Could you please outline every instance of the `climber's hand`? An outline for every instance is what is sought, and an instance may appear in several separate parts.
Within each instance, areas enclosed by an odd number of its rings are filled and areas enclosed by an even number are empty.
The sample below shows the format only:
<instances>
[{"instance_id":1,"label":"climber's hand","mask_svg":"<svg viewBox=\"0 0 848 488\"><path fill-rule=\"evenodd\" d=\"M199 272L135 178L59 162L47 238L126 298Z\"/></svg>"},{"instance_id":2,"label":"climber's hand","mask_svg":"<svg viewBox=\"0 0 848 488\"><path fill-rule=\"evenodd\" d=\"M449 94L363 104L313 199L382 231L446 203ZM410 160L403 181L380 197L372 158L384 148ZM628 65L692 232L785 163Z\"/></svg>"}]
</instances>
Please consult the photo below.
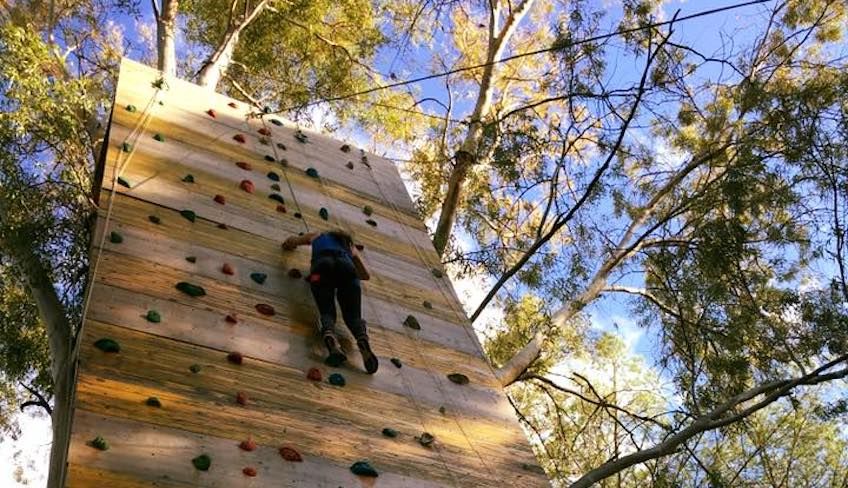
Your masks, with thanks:
<instances>
[{"instance_id":1,"label":"climber's hand","mask_svg":"<svg viewBox=\"0 0 848 488\"><path fill-rule=\"evenodd\" d=\"M293 237L290 237L285 240L282 245L283 250L288 251L293 251L298 245L297 239Z\"/></svg>"}]
</instances>

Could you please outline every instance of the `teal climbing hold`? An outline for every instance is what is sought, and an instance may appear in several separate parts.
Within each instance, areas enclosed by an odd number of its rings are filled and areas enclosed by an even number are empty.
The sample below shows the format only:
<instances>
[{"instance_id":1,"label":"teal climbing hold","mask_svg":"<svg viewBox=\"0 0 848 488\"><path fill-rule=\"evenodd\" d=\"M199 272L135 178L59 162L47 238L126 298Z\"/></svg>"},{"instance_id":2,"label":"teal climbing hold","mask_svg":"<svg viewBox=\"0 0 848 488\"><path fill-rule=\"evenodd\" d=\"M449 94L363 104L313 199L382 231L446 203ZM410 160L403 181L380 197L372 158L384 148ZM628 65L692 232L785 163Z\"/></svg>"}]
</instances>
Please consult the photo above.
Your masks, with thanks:
<instances>
[{"instance_id":1,"label":"teal climbing hold","mask_svg":"<svg viewBox=\"0 0 848 488\"><path fill-rule=\"evenodd\" d=\"M355 474L361 476L374 477L378 477L379 475L375 468L370 465L368 461L357 461L351 465L350 470Z\"/></svg>"},{"instance_id":2,"label":"teal climbing hold","mask_svg":"<svg viewBox=\"0 0 848 488\"><path fill-rule=\"evenodd\" d=\"M118 184L127 188L131 188L131 185L129 181L123 177L118 176L117 181Z\"/></svg>"},{"instance_id":3,"label":"teal climbing hold","mask_svg":"<svg viewBox=\"0 0 848 488\"><path fill-rule=\"evenodd\" d=\"M268 198L276 201L281 204L285 204L285 202L284 198L280 195L276 193L273 193L268 196Z\"/></svg>"},{"instance_id":4,"label":"teal climbing hold","mask_svg":"<svg viewBox=\"0 0 848 488\"><path fill-rule=\"evenodd\" d=\"M396 430L387 427L382 430L382 434L387 437L391 438L395 438L398 436L398 432Z\"/></svg>"},{"instance_id":5,"label":"teal climbing hold","mask_svg":"<svg viewBox=\"0 0 848 488\"><path fill-rule=\"evenodd\" d=\"M110 232L110 242L114 244L119 244L123 242L123 238L122 235L115 231Z\"/></svg>"},{"instance_id":6,"label":"teal climbing hold","mask_svg":"<svg viewBox=\"0 0 848 488\"><path fill-rule=\"evenodd\" d=\"M331 385L342 387L346 385L346 381L344 377L339 373L333 373L328 377L328 381Z\"/></svg>"},{"instance_id":7,"label":"teal climbing hold","mask_svg":"<svg viewBox=\"0 0 848 488\"><path fill-rule=\"evenodd\" d=\"M196 213L191 210L185 209L180 211L180 215L191 222L194 223L196 219Z\"/></svg>"},{"instance_id":8,"label":"teal climbing hold","mask_svg":"<svg viewBox=\"0 0 848 488\"><path fill-rule=\"evenodd\" d=\"M107 353L116 353L120 352L120 346L118 342L110 338L101 338L94 343L94 346L100 350Z\"/></svg>"},{"instance_id":9,"label":"teal climbing hold","mask_svg":"<svg viewBox=\"0 0 848 488\"><path fill-rule=\"evenodd\" d=\"M159 312L155 310L149 310L146 315L145 317L148 322L155 323L160 323L161 321L161 316Z\"/></svg>"},{"instance_id":10,"label":"teal climbing hold","mask_svg":"<svg viewBox=\"0 0 848 488\"><path fill-rule=\"evenodd\" d=\"M294 217L299 219L302 218L302 214L299 212L295 212L293 215Z\"/></svg>"},{"instance_id":11,"label":"teal climbing hold","mask_svg":"<svg viewBox=\"0 0 848 488\"><path fill-rule=\"evenodd\" d=\"M153 139L159 142L163 142L165 141L165 137L161 134L160 133L156 133L153 137Z\"/></svg>"},{"instance_id":12,"label":"teal climbing hold","mask_svg":"<svg viewBox=\"0 0 848 488\"><path fill-rule=\"evenodd\" d=\"M448 379L454 383L464 385L469 383L469 379L466 375L459 373L452 373L447 375Z\"/></svg>"},{"instance_id":13,"label":"teal climbing hold","mask_svg":"<svg viewBox=\"0 0 848 488\"><path fill-rule=\"evenodd\" d=\"M420 330L421 326L417 319L417 318L412 315L408 315L402 324L412 329L416 330Z\"/></svg>"},{"instance_id":14,"label":"teal climbing hold","mask_svg":"<svg viewBox=\"0 0 848 488\"><path fill-rule=\"evenodd\" d=\"M196 374L200 372L201 370L201 366L198 364L192 364L189 368L189 369L191 372Z\"/></svg>"},{"instance_id":15,"label":"teal climbing hold","mask_svg":"<svg viewBox=\"0 0 848 488\"><path fill-rule=\"evenodd\" d=\"M188 256L185 258L187 262L195 264L197 259L196 256Z\"/></svg>"},{"instance_id":16,"label":"teal climbing hold","mask_svg":"<svg viewBox=\"0 0 848 488\"><path fill-rule=\"evenodd\" d=\"M270 187L272 190L277 191L281 191L281 188L279 184L275 183L273 183Z\"/></svg>"},{"instance_id":17,"label":"teal climbing hold","mask_svg":"<svg viewBox=\"0 0 848 488\"><path fill-rule=\"evenodd\" d=\"M133 148L132 144L128 143L129 142L124 142L121 147L123 152L127 152L127 153L131 152Z\"/></svg>"},{"instance_id":18,"label":"teal climbing hold","mask_svg":"<svg viewBox=\"0 0 848 488\"><path fill-rule=\"evenodd\" d=\"M440 270L436 268L433 268L431 271L434 277L438 278L442 278L444 275L444 273Z\"/></svg>"},{"instance_id":19,"label":"teal climbing hold","mask_svg":"<svg viewBox=\"0 0 848 488\"><path fill-rule=\"evenodd\" d=\"M282 126L283 125L281 121L277 119L270 119L270 122L275 125L280 126Z\"/></svg>"},{"instance_id":20,"label":"teal climbing hold","mask_svg":"<svg viewBox=\"0 0 848 488\"><path fill-rule=\"evenodd\" d=\"M287 148L283 143L277 143L276 146L279 149L286 152Z\"/></svg>"},{"instance_id":21,"label":"teal climbing hold","mask_svg":"<svg viewBox=\"0 0 848 488\"><path fill-rule=\"evenodd\" d=\"M425 300L423 303L424 308L429 309L433 309L433 304L430 302Z\"/></svg>"},{"instance_id":22,"label":"teal climbing hold","mask_svg":"<svg viewBox=\"0 0 848 488\"><path fill-rule=\"evenodd\" d=\"M161 219L157 216L151 215L147 217L149 221L154 224L159 224L161 223Z\"/></svg>"},{"instance_id":23,"label":"teal climbing hold","mask_svg":"<svg viewBox=\"0 0 848 488\"><path fill-rule=\"evenodd\" d=\"M211 459L209 455L205 454L200 454L202 455L196 457L192 459L192 463L197 470L204 471L208 471L211 465Z\"/></svg>"},{"instance_id":24,"label":"teal climbing hold","mask_svg":"<svg viewBox=\"0 0 848 488\"><path fill-rule=\"evenodd\" d=\"M154 397L149 397L145 402L146 405L152 407L160 408L162 407L162 403L161 402L157 397L153 396Z\"/></svg>"},{"instance_id":25,"label":"teal climbing hold","mask_svg":"<svg viewBox=\"0 0 848 488\"><path fill-rule=\"evenodd\" d=\"M305 170L305 173L309 176L313 178L317 178L320 176L319 175L318 171L314 168L310 167Z\"/></svg>"},{"instance_id":26,"label":"teal climbing hold","mask_svg":"<svg viewBox=\"0 0 848 488\"><path fill-rule=\"evenodd\" d=\"M375 227L378 225L376 221L372 219L367 219L366 222L369 225L373 227Z\"/></svg>"},{"instance_id":27,"label":"teal climbing hold","mask_svg":"<svg viewBox=\"0 0 848 488\"><path fill-rule=\"evenodd\" d=\"M193 183L195 182L194 178L192 174L188 174L184 177L183 177L182 181L188 183Z\"/></svg>"},{"instance_id":28,"label":"teal climbing hold","mask_svg":"<svg viewBox=\"0 0 848 488\"><path fill-rule=\"evenodd\" d=\"M270 172L268 172L267 177L271 180L277 182L281 181L280 180L280 178L278 174L272 171Z\"/></svg>"},{"instance_id":29,"label":"teal climbing hold","mask_svg":"<svg viewBox=\"0 0 848 488\"><path fill-rule=\"evenodd\" d=\"M258 272L255 272L250 274L251 279L257 283L260 284L264 284L267 278L267 274Z\"/></svg>"},{"instance_id":30,"label":"teal climbing hold","mask_svg":"<svg viewBox=\"0 0 848 488\"><path fill-rule=\"evenodd\" d=\"M401 368L402 367L402 363L400 359L398 358L394 357L389 360L392 362L393 366L394 364L397 368Z\"/></svg>"},{"instance_id":31,"label":"teal climbing hold","mask_svg":"<svg viewBox=\"0 0 848 488\"><path fill-rule=\"evenodd\" d=\"M299 129L294 134L295 139L299 141L301 143L307 143L308 141L308 136Z\"/></svg>"},{"instance_id":32,"label":"teal climbing hold","mask_svg":"<svg viewBox=\"0 0 848 488\"><path fill-rule=\"evenodd\" d=\"M327 209L322 207L319 211L319 215L323 220L327 221L329 218L329 213Z\"/></svg>"},{"instance_id":33,"label":"teal climbing hold","mask_svg":"<svg viewBox=\"0 0 848 488\"><path fill-rule=\"evenodd\" d=\"M271 162L275 162L275 158L273 156L269 155L265 155L264 158L266 161Z\"/></svg>"},{"instance_id":34,"label":"teal climbing hold","mask_svg":"<svg viewBox=\"0 0 848 488\"><path fill-rule=\"evenodd\" d=\"M134 105L130 104L125 107L126 111L133 113L137 111L137 109Z\"/></svg>"},{"instance_id":35,"label":"teal climbing hold","mask_svg":"<svg viewBox=\"0 0 848 488\"><path fill-rule=\"evenodd\" d=\"M373 209L371 206L367 205L366 204L363 208L363 213L367 216L371 216L373 213Z\"/></svg>"},{"instance_id":36,"label":"teal climbing hold","mask_svg":"<svg viewBox=\"0 0 848 488\"><path fill-rule=\"evenodd\" d=\"M97 436L87 444L91 445L90 446L102 451L105 451L109 449L109 445L104 438L100 436Z\"/></svg>"},{"instance_id":37,"label":"teal climbing hold","mask_svg":"<svg viewBox=\"0 0 848 488\"><path fill-rule=\"evenodd\" d=\"M206 295L205 290L200 286L196 285L186 282L180 282L176 285L176 289L193 297L198 297Z\"/></svg>"}]
</instances>

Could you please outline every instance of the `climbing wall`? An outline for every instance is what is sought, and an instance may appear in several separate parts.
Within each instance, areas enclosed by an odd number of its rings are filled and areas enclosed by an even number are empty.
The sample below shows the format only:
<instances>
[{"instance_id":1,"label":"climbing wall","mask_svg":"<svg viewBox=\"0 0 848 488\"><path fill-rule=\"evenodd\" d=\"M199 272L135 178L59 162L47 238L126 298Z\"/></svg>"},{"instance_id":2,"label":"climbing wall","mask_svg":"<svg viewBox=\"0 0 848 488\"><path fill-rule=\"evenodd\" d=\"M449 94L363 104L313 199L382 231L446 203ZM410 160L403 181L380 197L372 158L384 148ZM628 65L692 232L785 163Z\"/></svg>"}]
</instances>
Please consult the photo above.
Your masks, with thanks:
<instances>
[{"instance_id":1,"label":"climbing wall","mask_svg":"<svg viewBox=\"0 0 848 488\"><path fill-rule=\"evenodd\" d=\"M67 486L262 487L525 487L548 486L508 402L493 375L395 167L386 160L271 115L259 115L251 107L183 81L159 78L159 72L125 59L121 67L102 171L98 221L92 247L92 281L79 350L79 369L66 481ZM373 277L363 284L363 312L381 367L375 376L364 374L358 352L351 352L349 364L339 368L325 367L316 335L317 318L307 282L309 251L304 247L294 252L282 252L281 242L291 235L334 228L350 230Z\"/></svg>"}]
</instances>

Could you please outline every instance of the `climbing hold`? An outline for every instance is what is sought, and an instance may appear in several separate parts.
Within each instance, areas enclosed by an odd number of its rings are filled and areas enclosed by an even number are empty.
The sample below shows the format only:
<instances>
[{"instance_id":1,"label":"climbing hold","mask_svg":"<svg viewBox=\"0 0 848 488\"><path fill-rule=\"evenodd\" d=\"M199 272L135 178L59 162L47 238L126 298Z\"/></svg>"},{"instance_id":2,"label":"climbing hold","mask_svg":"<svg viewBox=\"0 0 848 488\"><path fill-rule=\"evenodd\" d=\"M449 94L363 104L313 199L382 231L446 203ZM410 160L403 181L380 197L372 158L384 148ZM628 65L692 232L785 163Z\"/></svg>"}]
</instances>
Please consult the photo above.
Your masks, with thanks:
<instances>
[{"instance_id":1,"label":"climbing hold","mask_svg":"<svg viewBox=\"0 0 848 488\"><path fill-rule=\"evenodd\" d=\"M277 191L281 191L281 188L279 184L275 183L273 183L270 187L272 190Z\"/></svg>"},{"instance_id":2,"label":"climbing hold","mask_svg":"<svg viewBox=\"0 0 848 488\"><path fill-rule=\"evenodd\" d=\"M94 343L94 346L100 350L107 353L116 353L120 352L120 345L114 340L110 338L101 338Z\"/></svg>"},{"instance_id":3,"label":"climbing hold","mask_svg":"<svg viewBox=\"0 0 848 488\"><path fill-rule=\"evenodd\" d=\"M122 235L115 231L110 232L110 242L114 244L119 244L123 242L123 238Z\"/></svg>"},{"instance_id":4,"label":"climbing hold","mask_svg":"<svg viewBox=\"0 0 848 488\"><path fill-rule=\"evenodd\" d=\"M109 445L102 436L97 436L87 444L91 445L90 446L102 451L105 451L109 449Z\"/></svg>"},{"instance_id":5,"label":"climbing hold","mask_svg":"<svg viewBox=\"0 0 848 488\"><path fill-rule=\"evenodd\" d=\"M402 367L402 363L400 359L395 357L394 357L389 360L398 368L400 368Z\"/></svg>"},{"instance_id":6,"label":"climbing hold","mask_svg":"<svg viewBox=\"0 0 848 488\"><path fill-rule=\"evenodd\" d=\"M118 176L117 181L118 184L127 188L131 188L131 185L129 181L123 177L119 177Z\"/></svg>"},{"instance_id":7,"label":"climbing hold","mask_svg":"<svg viewBox=\"0 0 848 488\"><path fill-rule=\"evenodd\" d=\"M446 414L446 408L444 406L440 406L439 411L442 415Z\"/></svg>"},{"instance_id":8,"label":"climbing hold","mask_svg":"<svg viewBox=\"0 0 848 488\"><path fill-rule=\"evenodd\" d=\"M271 134L270 130L264 127L261 128L257 130L257 132L262 135L266 136L270 136Z\"/></svg>"},{"instance_id":9,"label":"climbing hold","mask_svg":"<svg viewBox=\"0 0 848 488\"><path fill-rule=\"evenodd\" d=\"M270 119L270 122L275 125L280 126L282 126L283 125L281 121L277 119Z\"/></svg>"},{"instance_id":10,"label":"climbing hold","mask_svg":"<svg viewBox=\"0 0 848 488\"><path fill-rule=\"evenodd\" d=\"M243 471L243 474L250 477L254 477L257 476L257 472L256 468L248 466L248 467L243 468L242 473Z\"/></svg>"},{"instance_id":11,"label":"climbing hold","mask_svg":"<svg viewBox=\"0 0 848 488\"><path fill-rule=\"evenodd\" d=\"M259 143L263 145L269 145L269 141L268 138L264 137L259 137L258 140Z\"/></svg>"},{"instance_id":12,"label":"climbing hold","mask_svg":"<svg viewBox=\"0 0 848 488\"><path fill-rule=\"evenodd\" d=\"M469 383L469 379L466 375L459 373L452 373L447 375L448 379L454 383L460 385L464 385Z\"/></svg>"},{"instance_id":13,"label":"climbing hold","mask_svg":"<svg viewBox=\"0 0 848 488\"><path fill-rule=\"evenodd\" d=\"M375 220L371 219L367 219L366 222L367 224L373 226L371 227L375 227L377 226L377 222Z\"/></svg>"},{"instance_id":14,"label":"climbing hold","mask_svg":"<svg viewBox=\"0 0 848 488\"><path fill-rule=\"evenodd\" d=\"M287 461L294 462L302 462L303 460L301 455L294 448L288 447L281 447L279 450L280 455Z\"/></svg>"},{"instance_id":15,"label":"climbing hold","mask_svg":"<svg viewBox=\"0 0 848 488\"><path fill-rule=\"evenodd\" d=\"M276 210L277 212L282 213L287 213L287 210L285 206L283 205L277 205Z\"/></svg>"},{"instance_id":16,"label":"climbing hold","mask_svg":"<svg viewBox=\"0 0 848 488\"><path fill-rule=\"evenodd\" d=\"M253 193L255 188L253 183L249 180L242 180L240 184L240 188L244 191L248 193Z\"/></svg>"},{"instance_id":17,"label":"climbing hold","mask_svg":"<svg viewBox=\"0 0 848 488\"><path fill-rule=\"evenodd\" d=\"M269 194L268 198L276 201L281 204L285 204L285 202L284 198L280 195L276 193L271 193L273 194Z\"/></svg>"},{"instance_id":18,"label":"climbing hold","mask_svg":"<svg viewBox=\"0 0 848 488\"><path fill-rule=\"evenodd\" d=\"M339 373L334 373L328 376L328 382L332 385L341 387L345 386L346 382L345 378Z\"/></svg>"},{"instance_id":19,"label":"climbing hold","mask_svg":"<svg viewBox=\"0 0 848 488\"><path fill-rule=\"evenodd\" d=\"M232 363L234 364L241 365L243 362L243 355L239 352L237 352L233 351L235 352L230 352L227 356L227 360Z\"/></svg>"},{"instance_id":20,"label":"climbing hold","mask_svg":"<svg viewBox=\"0 0 848 488\"><path fill-rule=\"evenodd\" d=\"M352 170L354 169L354 163L353 165L352 161L348 161L345 166L349 169Z\"/></svg>"},{"instance_id":21,"label":"climbing hold","mask_svg":"<svg viewBox=\"0 0 848 488\"><path fill-rule=\"evenodd\" d=\"M279 175L272 171L267 173L267 177L271 180L279 183L280 179Z\"/></svg>"},{"instance_id":22,"label":"climbing hold","mask_svg":"<svg viewBox=\"0 0 848 488\"><path fill-rule=\"evenodd\" d=\"M293 215L294 217L299 219L302 218L302 214L299 212L295 212Z\"/></svg>"},{"instance_id":23,"label":"climbing hold","mask_svg":"<svg viewBox=\"0 0 848 488\"><path fill-rule=\"evenodd\" d=\"M361 476L374 477L378 477L379 475L375 468L374 468L366 461L357 461L351 465L350 470L355 474Z\"/></svg>"},{"instance_id":24,"label":"climbing hold","mask_svg":"<svg viewBox=\"0 0 848 488\"><path fill-rule=\"evenodd\" d=\"M216 225L218 228L224 230L228 230L228 228L227 224L223 223L220 223Z\"/></svg>"},{"instance_id":25,"label":"climbing hold","mask_svg":"<svg viewBox=\"0 0 848 488\"><path fill-rule=\"evenodd\" d=\"M192 461L193 466L198 470L203 471L208 471L211 465L211 459L209 455L205 454L201 454L200 456L195 457Z\"/></svg>"},{"instance_id":26,"label":"climbing hold","mask_svg":"<svg viewBox=\"0 0 848 488\"><path fill-rule=\"evenodd\" d=\"M246 141L245 137L241 134L237 134L232 138L236 141L240 143L245 143Z\"/></svg>"},{"instance_id":27,"label":"climbing hold","mask_svg":"<svg viewBox=\"0 0 848 488\"><path fill-rule=\"evenodd\" d=\"M229 101L228 106L232 108L237 108L237 104L234 102L230 102Z\"/></svg>"},{"instance_id":28,"label":"climbing hold","mask_svg":"<svg viewBox=\"0 0 848 488\"><path fill-rule=\"evenodd\" d=\"M431 302L425 300L423 303L424 308L429 309L433 309L433 306Z\"/></svg>"},{"instance_id":29,"label":"climbing hold","mask_svg":"<svg viewBox=\"0 0 848 488\"><path fill-rule=\"evenodd\" d=\"M431 271L434 277L438 278L442 278L444 275L444 273L440 270L436 268L433 268Z\"/></svg>"},{"instance_id":30,"label":"climbing hold","mask_svg":"<svg viewBox=\"0 0 848 488\"><path fill-rule=\"evenodd\" d=\"M125 107L126 111L133 113L137 111L137 108L133 105L130 104Z\"/></svg>"},{"instance_id":31,"label":"climbing hold","mask_svg":"<svg viewBox=\"0 0 848 488\"><path fill-rule=\"evenodd\" d=\"M161 316L159 312L155 310L148 310L148 311L145 317L148 322L155 323L160 323L161 321Z\"/></svg>"},{"instance_id":32,"label":"climbing hold","mask_svg":"<svg viewBox=\"0 0 848 488\"><path fill-rule=\"evenodd\" d=\"M186 282L180 282L176 285L176 289L193 297L198 297L206 295L205 290L200 286L196 285Z\"/></svg>"},{"instance_id":33,"label":"climbing hold","mask_svg":"<svg viewBox=\"0 0 848 488\"><path fill-rule=\"evenodd\" d=\"M196 374L200 372L201 368L201 366L197 364L192 364L189 368L189 369L191 372Z\"/></svg>"},{"instance_id":34,"label":"climbing hold","mask_svg":"<svg viewBox=\"0 0 848 488\"><path fill-rule=\"evenodd\" d=\"M225 198L223 195L218 194L217 193L213 199L215 202L221 205L223 205L226 203Z\"/></svg>"},{"instance_id":35,"label":"climbing hold","mask_svg":"<svg viewBox=\"0 0 848 488\"><path fill-rule=\"evenodd\" d=\"M188 174L184 177L183 177L182 181L188 183L193 183L195 182L194 178L192 174Z\"/></svg>"},{"instance_id":36,"label":"climbing hold","mask_svg":"<svg viewBox=\"0 0 848 488\"><path fill-rule=\"evenodd\" d=\"M371 216L373 213L373 209L371 206L367 205L366 204L363 208L363 213L367 216Z\"/></svg>"},{"instance_id":37,"label":"climbing hold","mask_svg":"<svg viewBox=\"0 0 848 488\"><path fill-rule=\"evenodd\" d=\"M416 330L420 330L421 326L417 318L412 315L408 315L402 324L412 329Z\"/></svg>"},{"instance_id":38,"label":"climbing hold","mask_svg":"<svg viewBox=\"0 0 848 488\"><path fill-rule=\"evenodd\" d=\"M236 401L239 405L246 406L248 402L248 398L246 393L242 391L238 391L236 397Z\"/></svg>"},{"instance_id":39,"label":"climbing hold","mask_svg":"<svg viewBox=\"0 0 848 488\"><path fill-rule=\"evenodd\" d=\"M279 162L281 165L281 166L286 167L288 166L288 160L285 158L281 158L280 157Z\"/></svg>"},{"instance_id":40,"label":"climbing hold","mask_svg":"<svg viewBox=\"0 0 848 488\"><path fill-rule=\"evenodd\" d=\"M347 144L343 144L340 148L340 150L345 153L351 152L350 151L350 146Z\"/></svg>"},{"instance_id":41,"label":"climbing hold","mask_svg":"<svg viewBox=\"0 0 848 488\"><path fill-rule=\"evenodd\" d=\"M250 274L250 278L255 282L258 284L264 284L267 278L267 274L259 272L255 272Z\"/></svg>"},{"instance_id":42,"label":"climbing hold","mask_svg":"<svg viewBox=\"0 0 848 488\"><path fill-rule=\"evenodd\" d=\"M216 112L212 109L208 109L206 112L206 114L213 118L216 118Z\"/></svg>"},{"instance_id":43,"label":"climbing hold","mask_svg":"<svg viewBox=\"0 0 848 488\"><path fill-rule=\"evenodd\" d=\"M160 133L156 133L153 137L153 139L159 142L163 142L165 141L165 137L161 134Z\"/></svg>"},{"instance_id":44,"label":"climbing hold","mask_svg":"<svg viewBox=\"0 0 848 488\"><path fill-rule=\"evenodd\" d=\"M180 215L191 222L194 223L196 219L196 213L191 210L185 209L180 211Z\"/></svg>"},{"instance_id":45,"label":"climbing hold","mask_svg":"<svg viewBox=\"0 0 848 488\"><path fill-rule=\"evenodd\" d=\"M234 314L230 314L226 315L225 320L227 323L236 324L238 323L238 320L236 314L232 313Z\"/></svg>"},{"instance_id":46,"label":"climbing hold","mask_svg":"<svg viewBox=\"0 0 848 488\"><path fill-rule=\"evenodd\" d=\"M274 157L266 154L264 157L265 160L269 162L274 162L276 161Z\"/></svg>"},{"instance_id":47,"label":"climbing hold","mask_svg":"<svg viewBox=\"0 0 848 488\"><path fill-rule=\"evenodd\" d=\"M319 283L320 281L320 274L316 273L312 273L305 278L306 281L314 284L315 283Z\"/></svg>"},{"instance_id":48,"label":"climbing hold","mask_svg":"<svg viewBox=\"0 0 848 488\"><path fill-rule=\"evenodd\" d=\"M396 430L387 427L387 428L382 429L382 434L387 437L391 438L395 438L398 436L398 432Z\"/></svg>"},{"instance_id":49,"label":"climbing hold","mask_svg":"<svg viewBox=\"0 0 848 488\"><path fill-rule=\"evenodd\" d=\"M128 143L129 142L124 142L121 147L123 152L127 152L127 153L131 152L133 148L132 144Z\"/></svg>"},{"instance_id":50,"label":"climbing hold","mask_svg":"<svg viewBox=\"0 0 848 488\"><path fill-rule=\"evenodd\" d=\"M152 407L161 408L162 406L161 402L157 397L153 396L154 397L149 397L145 402L146 405Z\"/></svg>"},{"instance_id":51,"label":"climbing hold","mask_svg":"<svg viewBox=\"0 0 848 488\"><path fill-rule=\"evenodd\" d=\"M318 178L319 176L318 171L314 168L310 167L305 170L305 173L309 176L313 178Z\"/></svg>"},{"instance_id":52,"label":"climbing hold","mask_svg":"<svg viewBox=\"0 0 848 488\"><path fill-rule=\"evenodd\" d=\"M276 146L279 149L286 152L287 148L283 143L277 143Z\"/></svg>"},{"instance_id":53,"label":"climbing hold","mask_svg":"<svg viewBox=\"0 0 848 488\"><path fill-rule=\"evenodd\" d=\"M235 274L234 268L228 263L224 263L221 269L221 272L226 275L230 275L231 276Z\"/></svg>"},{"instance_id":54,"label":"climbing hold","mask_svg":"<svg viewBox=\"0 0 848 488\"><path fill-rule=\"evenodd\" d=\"M237 167L241 168L242 169L248 171L252 170L252 166L248 163L246 162L240 161L235 163Z\"/></svg>"},{"instance_id":55,"label":"climbing hold","mask_svg":"<svg viewBox=\"0 0 848 488\"><path fill-rule=\"evenodd\" d=\"M431 447L435 439L433 435L427 432L425 432L415 438L423 446L427 447Z\"/></svg>"},{"instance_id":56,"label":"climbing hold","mask_svg":"<svg viewBox=\"0 0 848 488\"><path fill-rule=\"evenodd\" d=\"M354 247L359 251L363 251L365 247L363 244L355 244Z\"/></svg>"},{"instance_id":57,"label":"climbing hold","mask_svg":"<svg viewBox=\"0 0 848 488\"><path fill-rule=\"evenodd\" d=\"M307 143L308 141L308 136L299 129L294 134L295 139L299 141L301 143Z\"/></svg>"},{"instance_id":58,"label":"climbing hold","mask_svg":"<svg viewBox=\"0 0 848 488\"><path fill-rule=\"evenodd\" d=\"M188 256L185 258L187 262L192 263L196 263L197 258L194 256Z\"/></svg>"},{"instance_id":59,"label":"climbing hold","mask_svg":"<svg viewBox=\"0 0 848 488\"><path fill-rule=\"evenodd\" d=\"M313 367L308 370L307 377L309 380L316 381L322 381L322 375L321 371L317 368Z\"/></svg>"},{"instance_id":60,"label":"climbing hold","mask_svg":"<svg viewBox=\"0 0 848 488\"><path fill-rule=\"evenodd\" d=\"M243 441L239 444L239 448L245 451L249 452L254 451L257 447L257 445L255 441L250 438L248 439Z\"/></svg>"},{"instance_id":61,"label":"climbing hold","mask_svg":"<svg viewBox=\"0 0 848 488\"><path fill-rule=\"evenodd\" d=\"M329 213L327 209L322 207L323 208L319 209L319 216L325 221L329 219Z\"/></svg>"},{"instance_id":62,"label":"climbing hold","mask_svg":"<svg viewBox=\"0 0 848 488\"><path fill-rule=\"evenodd\" d=\"M255 306L256 310L261 314L268 316L272 316L276 313L274 309L271 305L260 303Z\"/></svg>"},{"instance_id":63,"label":"climbing hold","mask_svg":"<svg viewBox=\"0 0 848 488\"><path fill-rule=\"evenodd\" d=\"M288 275L290 278L297 279L302 278L302 273L299 269L295 268L293 268L289 270Z\"/></svg>"},{"instance_id":64,"label":"climbing hold","mask_svg":"<svg viewBox=\"0 0 848 488\"><path fill-rule=\"evenodd\" d=\"M363 152L363 154L361 157L361 163L365 165L366 167L371 168L370 164L369 164L367 156L364 154L364 150Z\"/></svg>"},{"instance_id":65,"label":"climbing hold","mask_svg":"<svg viewBox=\"0 0 848 488\"><path fill-rule=\"evenodd\" d=\"M157 216L151 215L149 217L148 215L148 220L152 223L156 224L160 224L161 223L161 219Z\"/></svg>"}]
</instances>

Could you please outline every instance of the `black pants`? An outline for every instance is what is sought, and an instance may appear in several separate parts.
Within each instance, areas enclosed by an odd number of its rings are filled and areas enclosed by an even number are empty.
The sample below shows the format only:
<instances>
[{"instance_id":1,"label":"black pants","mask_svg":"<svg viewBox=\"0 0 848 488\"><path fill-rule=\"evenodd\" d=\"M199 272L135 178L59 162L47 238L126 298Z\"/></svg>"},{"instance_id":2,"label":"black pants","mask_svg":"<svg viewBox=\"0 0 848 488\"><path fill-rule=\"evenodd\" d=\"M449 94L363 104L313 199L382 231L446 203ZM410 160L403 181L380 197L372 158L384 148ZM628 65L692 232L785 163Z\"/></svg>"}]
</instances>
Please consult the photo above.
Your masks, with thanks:
<instances>
[{"instance_id":1,"label":"black pants","mask_svg":"<svg viewBox=\"0 0 848 488\"><path fill-rule=\"evenodd\" d=\"M341 311L342 317L349 330L357 340L367 339L367 335L365 323L361 317L361 288L354 265L348 257L341 255L325 254L312 261L311 274L318 277L311 280L311 290L319 310L322 334L334 332L336 319L336 308L335 303L337 298Z\"/></svg>"}]
</instances>

